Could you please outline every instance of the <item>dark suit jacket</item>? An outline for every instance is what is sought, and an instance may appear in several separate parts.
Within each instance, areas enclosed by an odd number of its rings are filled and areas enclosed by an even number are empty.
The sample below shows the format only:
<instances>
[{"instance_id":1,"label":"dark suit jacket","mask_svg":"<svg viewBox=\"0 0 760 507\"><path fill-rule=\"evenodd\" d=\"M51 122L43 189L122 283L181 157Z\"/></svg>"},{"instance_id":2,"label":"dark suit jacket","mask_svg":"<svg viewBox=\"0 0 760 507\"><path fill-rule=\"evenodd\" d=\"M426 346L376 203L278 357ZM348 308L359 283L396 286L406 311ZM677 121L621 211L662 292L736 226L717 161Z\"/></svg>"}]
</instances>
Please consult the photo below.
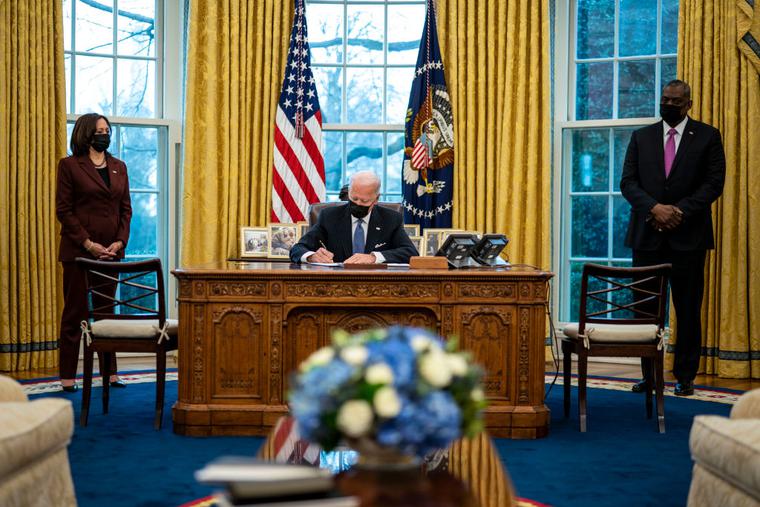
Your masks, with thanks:
<instances>
[{"instance_id":1,"label":"dark suit jacket","mask_svg":"<svg viewBox=\"0 0 760 507\"><path fill-rule=\"evenodd\" d=\"M348 202L346 204L323 209L318 216L317 223L291 248L290 257L292 262L298 263L303 255L309 251L316 251L320 246L320 240L333 253L335 262L342 262L353 255L352 228L351 217ZM408 263L411 256L419 255L403 228L403 218L401 214L386 208L374 206L372 210L366 232L365 253L382 252L387 263Z\"/></svg>"},{"instance_id":2,"label":"dark suit jacket","mask_svg":"<svg viewBox=\"0 0 760 507\"><path fill-rule=\"evenodd\" d=\"M711 204L721 195L725 178L725 156L719 131L713 127L689 118L686 124L669 177L665 178L664 164L663 121L635 131L632 136L626 154L620 186L623 195L632 207L626 238L626 246L640 250L657 250L666 242L672 250L687 251L713 249L714 243L711 214ZM658 232L647 220L651 209L656 203L676 205L684 213L682 223L673 230Z\"/></svg>"},{"instance_id":3,"label":"dark suit jacket","mask_svg":"<svg viewBox=\"0 0 760 507\"><path fill-rule=\"evenodd\" d=\"M117 258L123 258L129 236L132 212L127 171L126 166L123 161L108 155L106 160L110 179L110 189L105 183L87 155L77 157L72 156L61 159L58 166L56 193L56 214L61 226L61 238L59 250L59 261L72 261L78 256L90 257L83 244L87 238L106 247L117 240L121 240L125 248L119 251Z\"/></svg>"}]
</instances>

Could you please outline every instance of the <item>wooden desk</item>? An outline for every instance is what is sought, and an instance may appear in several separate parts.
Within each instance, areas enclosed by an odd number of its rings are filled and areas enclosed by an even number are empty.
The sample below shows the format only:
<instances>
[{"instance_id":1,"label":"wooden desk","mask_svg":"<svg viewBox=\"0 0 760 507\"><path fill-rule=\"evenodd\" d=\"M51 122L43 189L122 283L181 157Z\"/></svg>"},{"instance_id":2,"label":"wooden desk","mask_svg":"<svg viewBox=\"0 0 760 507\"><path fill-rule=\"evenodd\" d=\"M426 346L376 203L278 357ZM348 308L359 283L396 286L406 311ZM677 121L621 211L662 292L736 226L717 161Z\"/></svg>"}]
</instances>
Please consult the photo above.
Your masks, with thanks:
<instances>
[{"instance_id":1,"label":"wooden desk","mask_svg":"<svg viewBox=\"0 0 760 507\"><path fill-rule=\"evenodd\" d=\"M544 402L544 356L546 283L553 274L541 271L501 269L473 270L356 270L283 264L223 262L171 271L179 281L179 398L173 408L174 433L189 435L265 435L286 411L287 376L312 352L329 343L332 330L341 328L351 332L398 323L434 329L444 337L458 335L462 349L471 351L475 360L485 367L484 388L490 404L485 415L486 428L493 437L536 438L548 434L549 411Z\"/></svg>"}]
</instances>

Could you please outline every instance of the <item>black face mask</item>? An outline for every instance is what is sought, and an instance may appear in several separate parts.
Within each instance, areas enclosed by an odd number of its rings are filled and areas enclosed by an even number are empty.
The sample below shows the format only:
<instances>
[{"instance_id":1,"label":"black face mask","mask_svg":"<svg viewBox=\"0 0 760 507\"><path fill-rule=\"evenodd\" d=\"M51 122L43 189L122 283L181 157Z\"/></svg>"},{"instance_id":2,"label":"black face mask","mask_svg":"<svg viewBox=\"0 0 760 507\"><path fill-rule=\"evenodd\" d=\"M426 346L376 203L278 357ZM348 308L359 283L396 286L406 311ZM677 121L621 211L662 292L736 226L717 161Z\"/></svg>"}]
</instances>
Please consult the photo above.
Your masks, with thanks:
<instances>
[{"instance_id":1,"label":"black face mask","mask_svg":"<svg viewBox=\"0 0 760 507\"><path fill-rule=\"evenodd\" d=\"M671 104L660 104L660 114L663 119L668 125L673 126L678 125L682 121L685 116L681 112L681 107Z\"/></svg>"},{"instance_id":2,"label":"black face mask","mask_svg":"<svg viewBox=\"0 0 760 507\"><path fill-rule=\"evenodd\" d=\"M103 152L109 147L110 143L110 134L94 134L93 139L91 143L92 148L98 152Z\"/></svg>"},{"instance_id":3,"label":"black face mask","mask_svg":"<svg viewBox=\"0 0 760 507\"><path fill-rule=\"evenodd\" d=\"M362 218L366 217L370 210L370 206L366 206L360 205L352 201L349 201L350 212L352 216L358 219L362 219Z\"/></svg>"}]
</instances>

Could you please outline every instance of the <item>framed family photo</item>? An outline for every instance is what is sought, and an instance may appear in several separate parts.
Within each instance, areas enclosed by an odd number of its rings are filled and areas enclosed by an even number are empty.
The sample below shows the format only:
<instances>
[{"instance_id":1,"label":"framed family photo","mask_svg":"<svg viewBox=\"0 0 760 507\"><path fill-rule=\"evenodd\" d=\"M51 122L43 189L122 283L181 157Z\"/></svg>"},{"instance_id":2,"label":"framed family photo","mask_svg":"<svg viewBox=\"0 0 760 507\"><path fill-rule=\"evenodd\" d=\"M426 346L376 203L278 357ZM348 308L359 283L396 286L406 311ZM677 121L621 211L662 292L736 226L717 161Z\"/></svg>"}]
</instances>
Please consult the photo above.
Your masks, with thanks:
<instances>
[{"instance_id":1,"label":"framed family photo","mask_svg":"<svg viewBox=\"0 0 760 507\"><path fill-rule=\"evenodd\" d=\"M419 237L420 235L420 228L419 224L404 224L403 227L406 233L407 233L410 238L413 237Z\"/></svg>"},{"instance_id":2,"label":"framed family photo","mask_svg":"<svg viewBox=\"0 0 760 507\"><path fill-rule=\"evenodd\" d=\"M269 236L270 237L268 256L272 258L289 258L290 249L293 247L300 237L299 233L300 229L300 225L295 223L268 224Z\"/></svg>"},{"instance_id":3,"label":"framed family photo","mask_svg":"<svg viewBox=\"0 0 760 507\"><path fill-rule=\"evenodd\" d=\"M307 221L301 221L301 222L297 222L298 228L298 235L299 239L303 237L308 231L310 227Z\"/></svg>"},{"instance_id":4,"label":"framed family photo","mask_svg":"<svg viewBox=\"0 0 760 507\"><path fill-rule=\"evenodd\" d=\"M424 238L421 236L410 236L409 238L417 250L420 256L424 256Z\"/></svg>"},{"instance_id":5,"label":"framed family photo","mask_svg":"<svg viewBox=\"0 0 760 507\"><path fill-rule=\"evenodd\" d=\"M240 257L267 257L269 242L268 235L268 229L264 227L241 227L240 238Z\"/></svg>"},{"instance_id":6,"label":"framed family photo","mask_svg":"<svg viewBox=\"0 0 760 507\"><path fill-rule=\"evenodd\" d=\"M450 234L454 232L463 232L459 229L429 228L424 230L423 238L424 252L419 252L424 256L435 256L439 248Z\"/></svg>"}]
</instances>

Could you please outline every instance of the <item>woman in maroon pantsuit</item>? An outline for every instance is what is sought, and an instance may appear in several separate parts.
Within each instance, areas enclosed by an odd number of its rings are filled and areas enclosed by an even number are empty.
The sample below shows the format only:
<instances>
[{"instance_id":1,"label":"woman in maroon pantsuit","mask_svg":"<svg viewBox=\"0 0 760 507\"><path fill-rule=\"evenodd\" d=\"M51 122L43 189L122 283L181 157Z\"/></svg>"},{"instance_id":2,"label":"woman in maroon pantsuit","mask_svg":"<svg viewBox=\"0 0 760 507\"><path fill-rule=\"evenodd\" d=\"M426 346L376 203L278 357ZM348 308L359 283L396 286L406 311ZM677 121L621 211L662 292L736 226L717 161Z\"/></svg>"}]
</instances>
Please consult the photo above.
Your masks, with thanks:
<instances>
[{"instance_id":1,"label":"woman in maroon pantsuit","mask_svg":"<svg viewBox=\"0 0 760 507\"><path fill-rule=\"evenodd\" d=\"M72 133L70 144L72 155L59 160L56 193L56 215L62 226L59 257L63 267L64 306L59 341L59 367L61 383L65 392L77 391L74 381L76 375L81 335L80 322L88 317L85 275L74 263L75 257L87 257L102 260L121 260L124 256L124 250L128 240L132 213L126 164L106 151L110 143L111 125L103 115L91 113L83 115L77 120ZM125 387L116 375L110 375L111 386ZM113 372L117 372L115 356L112 361ZM101 368L103 372L103 359L99 357Z\"/></svg>"}]
</instances>

